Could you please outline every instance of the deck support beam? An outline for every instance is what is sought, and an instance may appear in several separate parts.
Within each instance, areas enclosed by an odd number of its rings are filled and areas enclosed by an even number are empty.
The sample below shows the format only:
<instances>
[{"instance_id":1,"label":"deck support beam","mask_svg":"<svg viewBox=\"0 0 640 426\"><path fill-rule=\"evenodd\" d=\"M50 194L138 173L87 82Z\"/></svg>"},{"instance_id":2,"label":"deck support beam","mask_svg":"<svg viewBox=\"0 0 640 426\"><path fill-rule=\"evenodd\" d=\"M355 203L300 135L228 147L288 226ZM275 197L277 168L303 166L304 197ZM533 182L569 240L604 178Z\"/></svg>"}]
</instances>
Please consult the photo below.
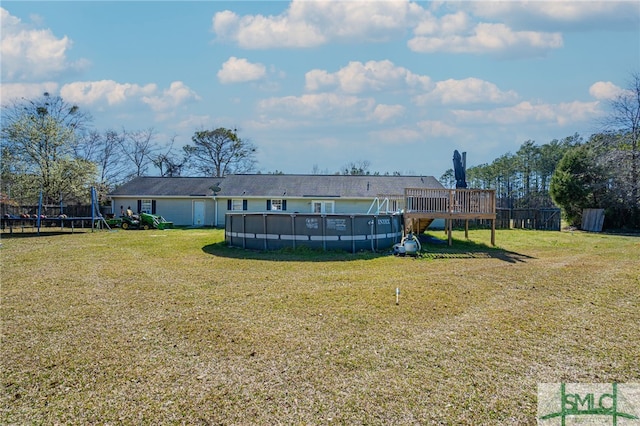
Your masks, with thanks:
<instances>
[{"instance_id":1,"label":"deck support beam","mask_svg":"<svg viewBox=\"0 0 640 426\"><path fill-rule=\"evenodd\" d=\"M491 234L491 245L493 246L497 245L495 243L495 235L496 223L496 219L495 217L492 221Z\"/></svg>"}]
</instances>

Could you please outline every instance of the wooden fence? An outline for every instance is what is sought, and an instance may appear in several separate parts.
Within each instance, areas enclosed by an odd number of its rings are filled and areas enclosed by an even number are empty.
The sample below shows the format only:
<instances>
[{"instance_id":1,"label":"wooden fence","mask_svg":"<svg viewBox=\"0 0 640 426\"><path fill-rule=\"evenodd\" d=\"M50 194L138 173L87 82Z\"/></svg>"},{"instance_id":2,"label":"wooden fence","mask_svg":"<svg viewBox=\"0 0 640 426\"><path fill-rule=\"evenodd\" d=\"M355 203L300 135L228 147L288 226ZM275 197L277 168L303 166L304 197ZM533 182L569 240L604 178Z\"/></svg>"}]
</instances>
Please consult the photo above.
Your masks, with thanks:
<instances>
[{"instance_id":1,"label":"wooden fence","mask_svg":"<svg viewBox=\"0 0 640 426\"><path fill-rule=\"evenodd\" d=\"M532 209L507 209L502 208L497 209L496 222L496 228L501 229L528 229L561 231L561 213L560 209L554 208Z\"/></svg>"}]
</instances>

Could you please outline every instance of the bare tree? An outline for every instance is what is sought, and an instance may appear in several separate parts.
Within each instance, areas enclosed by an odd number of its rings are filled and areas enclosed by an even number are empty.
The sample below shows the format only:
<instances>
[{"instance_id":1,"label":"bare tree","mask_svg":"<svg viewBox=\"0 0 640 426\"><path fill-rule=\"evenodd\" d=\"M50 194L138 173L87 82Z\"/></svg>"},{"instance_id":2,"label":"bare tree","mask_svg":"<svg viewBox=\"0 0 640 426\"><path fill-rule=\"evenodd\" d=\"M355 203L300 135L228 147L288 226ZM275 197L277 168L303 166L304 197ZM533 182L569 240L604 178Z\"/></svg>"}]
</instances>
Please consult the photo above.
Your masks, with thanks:
<instances>
[{"instance_id":1,"label":"bare tree","mask_svg":"<svg viewBox=\"0 0 640 426\"><path fill-rule=\"evenodd\" d=\"M326 175L330 174L328 169L321 170L317 163L312 166L311 174L316 175Z\"/></svg>"},{"instance_id":2,"label":"bare tree","mask_svg":"<svg viewBox=\"0 0 640 426\"><path fill-rule=\"evenodd\" d=\"M186 157L179 158L177 154L173 150L175 140L175 136L172 138L166 151L153 157L152 162L159 170L161 177L175 177L180 176L185 165L186 161Z\"/></svg>"},{"instance_id":3,"label":"bare tree","mask_svg":"<svg viewBox=\"0 0 640 426\"><path fill-rule=\"evenodd\" d=\"M124 154L133 170L129 173L129 177L136 177L145 175L154 155L158 148L153 143L155 133L153 127L145 130L130 132L123 131L123 138L119 141Z\"/></svg>"},{"instance_id":4,"label":"bare tree","mask_svg":"<svg viewBox=\"0 0 640 426\"><path fill-rule=\"evenodd\" d=\"M607 118L607 127L610 132L607 136L600 139L601 144L608 148L604 154L604 159L608 166L615 170L615 174L621 185L628 201L633 212L633 221L635 226L640 226L640 73L636 72L631 75L627 88L623 91L610 102L611 113Z\"/></svg>"},{"instance_id":5,"label":"bare tree","mask_svg":"<svg viewBox=\"0 0 640 426\"><path fill-rule=\"evenodd\" d=\"M96 163L98 170L98 180L97 185L107 193L113 186L122 183L126 178L126 170L127 168L122 149L125 137L124 131L120 133L114 130L107 130L103 133L93 129L81 135L74 149L77 156Z\"/></svg>"},{"instance_id":6,"label":"bare tree","mask_svg":"<svg viewBox=\"0 0 640 426\"><path fill-rule=\"evenodd\" d=\"M612 123L624 132L623 144L628 147L631 159L630 170L631 168L632 194L632 199L638 202L639 187L640 181L638 180L639 174L639 163L640 153L639 149L640 139L640 73L633 73L628 89L620 94L611 104L613 112L612 119Z\"/></svg>"},{"instance_id":7,"label":"bare tree","mask_svg":"<svg viewBox=\"0 0 640 426\"><path fill-rule=\"evenodd\" d=\"M347 175L368 175L372 173L369 170L370 166L370 162L367 160L358 160L360 161L351 162L346 165L342 167L342 174Z\"/></svg>"}]
</instances>

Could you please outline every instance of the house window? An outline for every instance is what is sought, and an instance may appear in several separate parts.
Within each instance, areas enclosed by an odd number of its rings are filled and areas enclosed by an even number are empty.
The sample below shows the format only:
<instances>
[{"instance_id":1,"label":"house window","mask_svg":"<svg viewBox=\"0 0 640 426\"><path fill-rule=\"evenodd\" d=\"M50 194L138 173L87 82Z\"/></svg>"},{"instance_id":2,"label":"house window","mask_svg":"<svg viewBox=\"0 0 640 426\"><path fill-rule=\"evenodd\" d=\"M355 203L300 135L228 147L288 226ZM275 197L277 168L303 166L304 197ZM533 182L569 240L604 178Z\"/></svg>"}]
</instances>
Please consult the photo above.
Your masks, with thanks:
<instances>
[{"instance_id":1,"label":"house window","mask_svg":"<svg viewBox=\"0 0 640 426\"><path fill-rule=\"evenodd\" d=\"M240 211L247 210L247 200L245 199L231 199L233 200L228 200L228 202L227 209L233 211Z\"/></svg>"},{"instance_id":2,"label":"house window","mask_svg":"<svg viewBox=\"0 0 640 426\"><path fill-rule=\"evenodd\" d=\"M139 209L141 213L152 213L152 200L148 199L142 199L140 205L140 209Z\"/></svg>"},{"instance_id":3,"label":"house window","mask_svg":"<svg viewBox=\"0 0 640 426\"><path fill-rule=\"evenodd\" d=\"M315 200L313 201L312 202L312 212L315 213L334 213L334 201L329 201Z\"/></svg>"},{"instance_id":4,"label":"house window","mask_svg":"<svg viewBox=\"0 0 640 426\"><path fill-rule=\"evenodd\" d=\"M270 199L272 200L267 200L267 210L272 211L284 211L287 209L286 204L286 200L278 199Z\"/></svg>"}]
</instances>

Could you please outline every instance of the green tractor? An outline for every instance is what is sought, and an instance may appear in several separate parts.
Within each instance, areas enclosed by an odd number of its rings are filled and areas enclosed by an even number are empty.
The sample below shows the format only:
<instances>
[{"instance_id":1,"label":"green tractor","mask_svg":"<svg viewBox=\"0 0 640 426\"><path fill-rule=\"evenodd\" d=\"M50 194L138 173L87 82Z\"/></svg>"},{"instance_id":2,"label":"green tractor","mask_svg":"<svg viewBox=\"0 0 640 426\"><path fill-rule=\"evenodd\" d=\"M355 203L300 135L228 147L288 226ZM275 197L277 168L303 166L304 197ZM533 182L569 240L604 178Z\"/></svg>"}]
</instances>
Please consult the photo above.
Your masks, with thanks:
<instances>
[{"instance_id":1,"label":"green tractor","mask_svg":"<svg viewBox=\"0 0 640 426\"><path fill-rule=\"evenodd\" d=\"M145 213L141 213L139 216L139 228L147 230L150 229L158 229L162 230L166 229L173 228L173 223L165 220L162 216Z\"/></svg>"},{"instance_id":2,"label":"green tractor","mask_svg":"<svg viewBox=\"0 0 640 426\"><path fill-rule=\"evenodd\" d=\"M158 229L162 230L166 229L173 228L173 223L165 220L162 216L145 213L141 213L140 215L126 216L127 215L117 218L107 219L107 224L111 227L120 227L125 230L132 229L142 229L146 230L151 229Z\"/></svg>"},{"instance_id":3,"label":"green tractor","mask_svg":"<svg viewBox=\"0 0 640 426\"><path fill-rule=\"evenodd\" d=\"M119 218L121 219L120 226L121 228L126 230L131 229L136 229L140 228L140 222L138 218L139 217L135 215L133 216L126 216L126 215Z\"/></svg>"}]
</instances>

